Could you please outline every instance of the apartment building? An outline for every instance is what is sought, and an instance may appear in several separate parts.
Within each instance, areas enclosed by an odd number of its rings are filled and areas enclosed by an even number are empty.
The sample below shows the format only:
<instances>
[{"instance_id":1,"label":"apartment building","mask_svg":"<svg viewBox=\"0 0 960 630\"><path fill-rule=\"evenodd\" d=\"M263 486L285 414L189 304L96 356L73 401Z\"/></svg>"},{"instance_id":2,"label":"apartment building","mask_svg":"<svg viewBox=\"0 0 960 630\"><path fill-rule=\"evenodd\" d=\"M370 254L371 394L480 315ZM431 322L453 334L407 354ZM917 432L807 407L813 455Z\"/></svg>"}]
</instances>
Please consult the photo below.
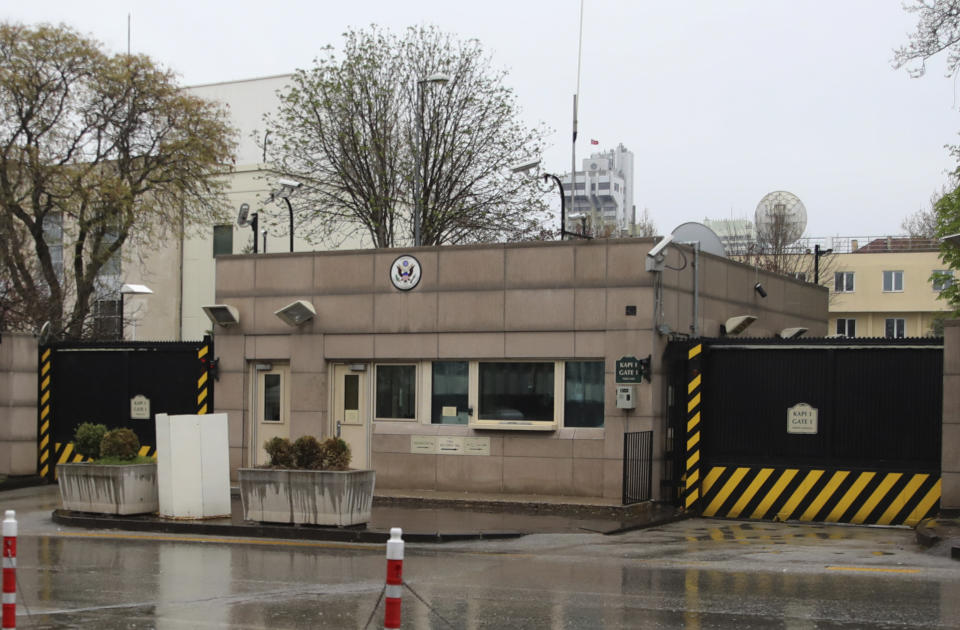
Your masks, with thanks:
<instances>
[{"instance_id":1,"label":"apartment building","mask_svg":"<svg viewBox=\"0 0 960 630\"><path fill-rule=\"evenodd\" d=\"M954 280L952 271L947 269L939 255L939 241L935 239L900 237L871 238L865 244L855 239L851 240L848 252L832 254L831 274L820 282L830 282L829 332L849 337L918 337L933 334L935 321L950 311L948 305L937 297Z\"/></svg>"}]
</instances>

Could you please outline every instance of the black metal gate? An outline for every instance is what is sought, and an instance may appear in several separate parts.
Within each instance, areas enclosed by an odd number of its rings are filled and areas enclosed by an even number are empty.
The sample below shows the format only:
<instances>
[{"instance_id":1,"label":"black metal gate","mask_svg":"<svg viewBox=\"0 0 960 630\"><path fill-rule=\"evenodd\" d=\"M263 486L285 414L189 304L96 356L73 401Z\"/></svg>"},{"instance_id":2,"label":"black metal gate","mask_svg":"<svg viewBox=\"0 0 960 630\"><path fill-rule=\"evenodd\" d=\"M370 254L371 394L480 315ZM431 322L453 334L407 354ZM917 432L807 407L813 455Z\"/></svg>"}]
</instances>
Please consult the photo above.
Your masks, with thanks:
<instances>
[{"instance_id":1,"label":"black metal gate","mask_svg":"<svg viewBox=\"0 0 960 630\"><path fill-rule=\"evenodd\" d=\"M673 389L686 392L682 427L674 421L672 428L683 436L679 490L683 506L709 516L768 519L912 525L937 510L940 496L943 349L941 339L825 339L791 340L726 338L688 343L685 382L672 382Z\"/></svg>"},{"instance_id":2,"label":"black metal gate","mask_svg":"<svg viewBox=\"0 0 960 630\"><path fill-rule=\"evenodd\" d=\"M651 497L651 489L653 442L653 431L629 432L624 434L623 479L623 492L622 501L623 505L649 501Z\"/></svg>"},{"instance_id":3,"label":"black metal gate","mask_svg":"<svg viewBox=\"0 0 960 630\"><path fill-rule=\"evenodd\" d=\"M135 431L141 443L141 455L155 454L155 417L157 413L180 414L203 414L213 409L213 384L211 374L213 351L212 337L207 336L202 341L184 342L58 342L39 348L38 468L41 477L55 479L55 463L82 461L82 457L74 451L71 443L76 426L84 422L103 423L109 428L126 427ZM134 397L146 417L133 419L132 406Z\"/></svg>"}]
</instances>

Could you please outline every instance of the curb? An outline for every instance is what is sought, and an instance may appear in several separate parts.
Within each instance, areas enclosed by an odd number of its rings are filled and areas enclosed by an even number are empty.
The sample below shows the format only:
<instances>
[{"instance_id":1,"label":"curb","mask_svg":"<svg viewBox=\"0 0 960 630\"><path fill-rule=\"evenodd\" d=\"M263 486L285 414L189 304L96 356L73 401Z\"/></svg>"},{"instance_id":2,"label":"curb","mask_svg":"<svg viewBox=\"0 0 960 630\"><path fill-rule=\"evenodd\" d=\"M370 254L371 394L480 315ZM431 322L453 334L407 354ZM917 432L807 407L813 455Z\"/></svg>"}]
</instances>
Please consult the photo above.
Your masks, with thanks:
<instances>
[{"instance_id":1,"label":"curb","mask_svg":"<svg viewBox=\"0 0 960 630\"><path fill-rule=\"evenodd\" d=\"M352 543L384 544L389 538L389 532L358 527L354 528L343 528L303 525L227 524L182 521L152 518L142 518L83 513L57 509L52 512L52 519L55 523L66 526L90 529L118 529L127 531L238 537L245 538L264 538ZM439 543L478 540L498 540L519 538L526 534L519 532L493 531L489 532L444 534L438 532L426 533L404 532L404 541L412 543Z\"/></svg>"},{"instance_id":2,"label":"curb","mask_svg":"<svg viewBox=\"0 0 960 630\"><path fill-rule=\"evenodd\" d=\"M941 538L936 532L937 521L936 518L928 518L917 524L915 532L918 543L928 548L940 542Z\"/></svg>"}]
</instances>

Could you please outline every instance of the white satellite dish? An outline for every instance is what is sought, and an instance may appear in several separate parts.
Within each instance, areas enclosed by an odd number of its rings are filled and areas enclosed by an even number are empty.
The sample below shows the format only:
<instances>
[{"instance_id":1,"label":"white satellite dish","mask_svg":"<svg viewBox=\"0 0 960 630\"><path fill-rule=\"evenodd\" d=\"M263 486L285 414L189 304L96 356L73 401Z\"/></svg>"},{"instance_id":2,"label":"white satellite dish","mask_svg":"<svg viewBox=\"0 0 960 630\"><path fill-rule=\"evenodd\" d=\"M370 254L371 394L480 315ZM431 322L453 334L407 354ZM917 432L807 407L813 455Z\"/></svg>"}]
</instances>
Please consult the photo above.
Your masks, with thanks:
<instances>
[{"instance_id":1,"label":"white satellite dish","mask_svg":"<svg viewBox=\"0 0 960 630\"><path fill-rule=\"evenodd\" d=\"M764 196L758 204L755 214L755 223L758 239L773 247L778 248L794 243L803 235L807 222L807 213L804 205L798 197L792 193L785 191L774 191Z\"/></svg>"},{"instance_id":2,"label":"white satellite dish","mask_svg":"<svg viewBox=\"0 0 960 630\"><path fill-rule=\"evenodd\" d=\"M672 231L673 242L680 243L699 242L699 247L700 251L705 252L722 257L726 256L725 247L721 239L712 229L698 222L688 222L679 225Z\"/></svg>"}]
</instances>

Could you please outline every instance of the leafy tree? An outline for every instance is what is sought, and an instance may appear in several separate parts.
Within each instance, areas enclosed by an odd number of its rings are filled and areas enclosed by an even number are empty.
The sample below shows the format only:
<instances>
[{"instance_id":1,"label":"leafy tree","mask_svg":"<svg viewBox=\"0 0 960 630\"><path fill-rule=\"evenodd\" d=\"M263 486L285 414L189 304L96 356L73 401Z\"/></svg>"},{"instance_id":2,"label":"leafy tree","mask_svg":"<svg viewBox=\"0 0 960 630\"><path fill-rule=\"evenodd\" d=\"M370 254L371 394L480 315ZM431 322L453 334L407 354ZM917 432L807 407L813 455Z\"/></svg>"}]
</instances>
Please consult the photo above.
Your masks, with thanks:
<instances>
[{"instance_id":1,"label":"leafy tree","mask_svg":"<svg viewBox=\"0 0 960 630\"><path fill-rule=\"evenodd\" d=\"M960 233L960 186L943 195L933 208L936 218L936 237L942 237ZM955 316L960 316L960 286L956 274L951 284L939 293L939 298L946 301L954 311ZM941 258L948 267L953 270L960 270L960 246L947 242L943 242L940 249ZM960 167L954 174L960 177ZM938 279L935 273L931 280Z\"/></svg>"},{"instance_id":2,"label":"leafy tree","mask_svg":"<svg viewBox=\"0 0 960 630\"><path fill-rule=\"evenodd\" d=\"M115 264L123 251L156 242L167 234L210 222L226 210L221 193L225 182L219 177L231 159L234 145L233 133L222 108L181 92L172 74L142 55L107 55L100 44L65 26L27 26L5 23L0 24L0 287L0 326L33 331L49 319L54 334L74 339L91 334L91 306L105 294L116 300L117 287L106 284L105 271L119 276Z\"/></svg>"},{"instance_id":3,"label":"leafy tree","mask_svg":"<svg viewBox=\"0 0 960 630\"><path fill-rule=\"evenodd\" d=\"M380 248L413 242L415 209L421 209L421 244L434 245L536 238L546 217L546 208L534 177L511 174L508 166L541 152L543 131L522 125L513 91L504 84L506 73L492 69L490 59L476 40L459 41L433 27L410 28L399 37L374 26L366 30L348 30L340 55L328 46L312 68L295 72L291 86L281 94L280 110L266 117L267 135L266 153L278 177L300 181L305 184L291 200L306 218L302 230L315 241L333 245L358 233ZM440 75L450 78L445 86L429 80Z\"/></svg>"}]
</instances>

